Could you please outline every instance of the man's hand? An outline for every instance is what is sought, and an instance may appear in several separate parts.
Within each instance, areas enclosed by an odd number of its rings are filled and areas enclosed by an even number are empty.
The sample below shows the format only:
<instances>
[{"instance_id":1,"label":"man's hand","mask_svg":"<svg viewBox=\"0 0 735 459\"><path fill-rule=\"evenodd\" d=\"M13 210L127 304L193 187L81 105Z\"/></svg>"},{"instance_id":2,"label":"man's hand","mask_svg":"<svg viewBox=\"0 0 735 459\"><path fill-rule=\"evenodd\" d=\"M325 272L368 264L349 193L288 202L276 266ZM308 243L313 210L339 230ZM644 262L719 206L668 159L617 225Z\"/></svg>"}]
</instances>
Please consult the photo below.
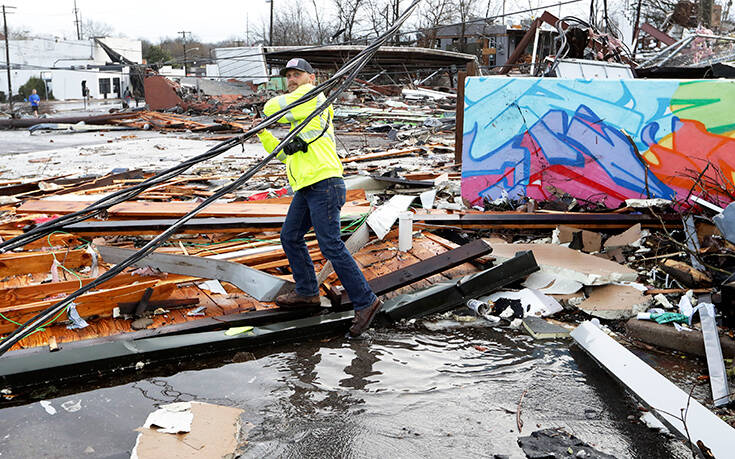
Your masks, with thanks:
<instances>
[{"instance_id":1,"label":"man's hand","mask_svg":"<svg viewBox=\"0 0 735 459\"><path fill-rule=\"evenodd\" d=\"M252 120L250 128L251 130L258 126L263 120L260 118L256 118ZM265 130L266 129L262 129L258 131L258 134L260 134L264 132Z\"/></svg>"}]
</instances>

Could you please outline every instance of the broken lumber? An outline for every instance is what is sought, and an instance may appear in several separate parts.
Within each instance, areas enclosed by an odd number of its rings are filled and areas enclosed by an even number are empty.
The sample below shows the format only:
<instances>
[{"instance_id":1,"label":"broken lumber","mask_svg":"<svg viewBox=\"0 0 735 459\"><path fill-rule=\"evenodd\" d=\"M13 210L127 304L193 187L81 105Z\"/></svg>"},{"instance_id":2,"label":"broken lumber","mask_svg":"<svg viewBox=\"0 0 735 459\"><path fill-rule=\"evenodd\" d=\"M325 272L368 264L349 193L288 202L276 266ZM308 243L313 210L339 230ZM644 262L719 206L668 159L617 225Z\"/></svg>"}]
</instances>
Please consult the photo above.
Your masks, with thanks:
<instances>
[{"instance_id":1,"label":"broken lumber","mask_svg":"<svg viewBox=\"0 0 735 459\"><path fill-rule=\"evenodd\" d=\"M188 213L198 206L198 203L177 201L161 203L133 201L131 202L124 202L111 207L107 211L109 216L114 218L145 217L163 218L180 217ZM286 216L289 204L259 204L255 202L231 202L229 203L213 203L201 211L197 216L201 217L249 217ZM19 214L45 214L64 215L80 211L92 204L94 201L69 201L33 200L25 202L15 211ZM370 211L369 206L360 206L346 205L342 208L341 215L360 215Z\"/></svg>"},{"instance_id":2,"label":"broken lumber","mask_svg":"<svg viewBox=\"0 0 735 459\"><path fill-rule=\"evenodd\" d=\"M432 257L385 275L373 279L368 282L375 295L382 295L449 269L488 254L492 252L492 248L480 238L467 244ZM351 302L345 291L341 293L334 307L351 307Z\"/></svg>"}]
</instances>

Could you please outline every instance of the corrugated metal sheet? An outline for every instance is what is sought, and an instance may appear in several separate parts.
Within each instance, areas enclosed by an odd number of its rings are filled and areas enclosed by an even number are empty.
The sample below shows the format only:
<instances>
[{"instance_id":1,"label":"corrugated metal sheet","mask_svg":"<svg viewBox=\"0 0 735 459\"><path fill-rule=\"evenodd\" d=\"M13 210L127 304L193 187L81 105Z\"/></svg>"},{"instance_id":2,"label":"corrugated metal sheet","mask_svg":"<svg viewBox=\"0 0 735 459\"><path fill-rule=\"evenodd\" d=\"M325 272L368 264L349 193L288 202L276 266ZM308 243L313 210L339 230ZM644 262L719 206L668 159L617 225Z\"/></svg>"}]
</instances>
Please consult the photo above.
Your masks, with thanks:
<instances>
[{"instance_id":1,"label":"corrugated metal sheet","mask_svg":"<svg viewBox=\"0 0 735 459\"><path fill-rule=\"evenodd\" d=\"M224 78L234 78L243 81L250 81L255 84L259 84L267 82L268 78L263 78L267 73L265 58L262 46L255 47L244 47L218 48L214 50L215 61L219 68L219 75Z\"/></svg>"}]
</instances>

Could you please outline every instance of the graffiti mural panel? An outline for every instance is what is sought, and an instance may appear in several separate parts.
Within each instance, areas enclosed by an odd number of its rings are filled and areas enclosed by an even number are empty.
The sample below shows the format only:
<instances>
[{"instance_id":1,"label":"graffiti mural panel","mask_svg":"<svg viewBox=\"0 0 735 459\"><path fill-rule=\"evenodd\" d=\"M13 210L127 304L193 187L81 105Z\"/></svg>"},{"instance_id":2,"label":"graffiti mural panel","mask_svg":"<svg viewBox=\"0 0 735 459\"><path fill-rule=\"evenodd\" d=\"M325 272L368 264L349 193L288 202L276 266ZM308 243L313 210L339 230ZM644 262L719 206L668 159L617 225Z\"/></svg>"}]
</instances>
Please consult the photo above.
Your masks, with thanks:
<instances>
[{"instance_id":1,"label":"graffiti mural panel","mask_svg":"<svg viewBox=\"0 0 735 459\"><path fill-rule=\"evenodd\" d=\"M579 80L542 78L473 77L466 79L463 136L462 196L474 205L482 205L484 200L495 200L506 194L512 198L529 197L543 201L559 191L580 199L616 208L624 199L653 197L684 201L700 174L704 177L697 186L726 181L735 190L735 82L726 80L679 81L675 80ZM732 200L721 188L702 190L712 202L726 204Z\"/></svg>"}]
</instances>

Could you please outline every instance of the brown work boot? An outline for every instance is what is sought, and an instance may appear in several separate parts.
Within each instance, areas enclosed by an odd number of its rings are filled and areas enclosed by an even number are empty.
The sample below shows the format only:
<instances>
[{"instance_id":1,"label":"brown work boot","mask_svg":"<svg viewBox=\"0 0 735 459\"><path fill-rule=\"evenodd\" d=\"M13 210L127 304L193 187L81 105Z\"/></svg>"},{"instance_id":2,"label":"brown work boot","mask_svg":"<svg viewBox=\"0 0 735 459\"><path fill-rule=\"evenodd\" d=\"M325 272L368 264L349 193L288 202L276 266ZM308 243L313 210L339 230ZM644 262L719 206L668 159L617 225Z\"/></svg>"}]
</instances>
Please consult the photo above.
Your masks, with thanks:
<instances>
[{"instance_id":1,"label":"brown work boot","mask_svg":"<svg viewBox=\"0 0 735 459\"><path fill-rule=\"evenodd\" d=\"M280 295L276 298L275 303L280 307L284 309L296 309L314 307L320 307L320 299L318 295L314 296L303 296L293 291L288 293Z\"/></svg>"},{"instance_id":2,"label":"brown work boot","mask_svg":"<svg viewBox=\"0 0 735 459\"><path fill-rule=\"evenodd\" d=\"M380 299L376 298L376 300L367 308L354 312L354 317L352 323L352 325L349 330L349 335L352 337L357 337L367 330L378 311L381 309L383 303Z\"/></svg>"}]
</instances>

